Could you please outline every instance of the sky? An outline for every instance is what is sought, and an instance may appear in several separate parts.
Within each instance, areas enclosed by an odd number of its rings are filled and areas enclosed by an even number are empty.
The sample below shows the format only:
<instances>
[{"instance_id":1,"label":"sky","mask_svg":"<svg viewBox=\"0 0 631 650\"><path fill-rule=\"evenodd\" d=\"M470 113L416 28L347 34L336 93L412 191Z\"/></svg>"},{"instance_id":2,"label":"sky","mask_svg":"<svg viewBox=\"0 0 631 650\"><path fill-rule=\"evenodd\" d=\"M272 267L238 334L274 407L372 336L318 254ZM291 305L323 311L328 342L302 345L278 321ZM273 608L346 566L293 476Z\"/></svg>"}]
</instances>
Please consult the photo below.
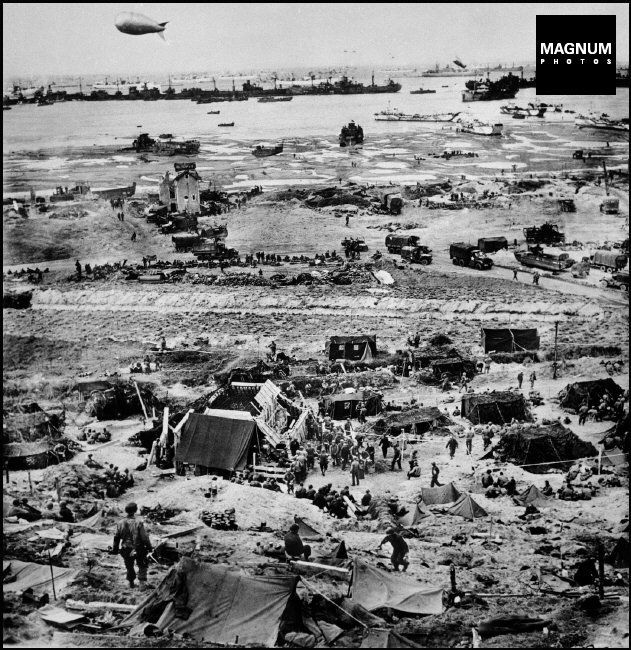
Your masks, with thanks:
<instances>
[{"instance_id":1,"label":"sky","mask_svg":"<svg viewBox=\"0 0 631 650\"><path fill-rule=\"evenodd\" d=\"M3 73L5 80L21 75L102 74L147 72L165 74L173 72L274 70L310 67L322 69L337 66L367 66L394 67L445 64L457 57L470 65L535 62L535 18L537 14L615 14L617 18L617 52L628 62L629 38L629 9L627 3L510 3L500 4L344 3L338 4L262 3L177 4L169 3L3 3ZM116 15L122 11L139 12L167 25L165 43L155 34L133 36L120 33L114 26Z\"/></svg>"}]
</instances>

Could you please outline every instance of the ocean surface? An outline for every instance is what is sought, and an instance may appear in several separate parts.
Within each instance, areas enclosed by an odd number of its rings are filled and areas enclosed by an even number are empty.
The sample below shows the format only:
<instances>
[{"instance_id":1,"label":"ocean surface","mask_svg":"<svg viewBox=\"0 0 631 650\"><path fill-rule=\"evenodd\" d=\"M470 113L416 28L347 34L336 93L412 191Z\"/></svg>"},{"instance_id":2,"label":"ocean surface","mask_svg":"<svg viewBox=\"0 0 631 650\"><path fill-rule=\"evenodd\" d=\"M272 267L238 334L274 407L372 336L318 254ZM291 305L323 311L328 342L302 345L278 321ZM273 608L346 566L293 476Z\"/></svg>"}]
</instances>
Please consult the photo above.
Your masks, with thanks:
<instances>
[{"instance_id":1,"label":"ocean surface","mask_svg":"<svg viewBox=\"0 0 631 650\"><path fill-rule=\"evenodd\" d=\"M553 128L567 135L567 141L613 140L628 146L628 134L616 135L577 129L574 124L574 114L554 113L544 120L513 120L499 111L505 101L462 103L461 94L466 78L403 78L401 92L392 94L296 97L290 102L260 103L255 99L199 105L190 101L151 101L62 102L50 106L18 105L3 113L4 192L22 190L32 186L41 191L64 179L70 184L85 177L88 171L93 186L98 186L96 171L101 168L104 184L126 178L125 169L133 163L129 154L116 151L129 145L140 132L155 136L169 132L177 138L196 138L202 142L198 165L207 165L207 171L246 159L254 163L250 151L254 144L286 141L286 151L298 151L300 146L321 151L322 156L340 156L337 139L341 126L353 120L362 126L366 136L365 147L367 156L371 146L387 147L389 140L405 143L407 137L417 142L431 137L446 127L441 124L375 122L373 115L390 107L406 113L436 113L462 111L464 115L492 122L504 122L506 135L542 131ZM540 100L582 113L593 111L616 118L629 117L629 89L618 88L615 96L540 96ZM515 104L524 105L538 97L534 89L525 89L518 92ZM420 86L437 90L436 94L411 95L410 91ZM134 169L128 180L142 180L139 169ZM235 127L218 127L221 122L235 122ZM208 115L209 110L220 110L220 115ZM103 157L103 148L108 149L108 157ZM240 178L231 179L246 182L249 177ZM90 159L91 147L96 155ZM116 174L107 173L114 167Z\"/></svg>"}]
</instances>

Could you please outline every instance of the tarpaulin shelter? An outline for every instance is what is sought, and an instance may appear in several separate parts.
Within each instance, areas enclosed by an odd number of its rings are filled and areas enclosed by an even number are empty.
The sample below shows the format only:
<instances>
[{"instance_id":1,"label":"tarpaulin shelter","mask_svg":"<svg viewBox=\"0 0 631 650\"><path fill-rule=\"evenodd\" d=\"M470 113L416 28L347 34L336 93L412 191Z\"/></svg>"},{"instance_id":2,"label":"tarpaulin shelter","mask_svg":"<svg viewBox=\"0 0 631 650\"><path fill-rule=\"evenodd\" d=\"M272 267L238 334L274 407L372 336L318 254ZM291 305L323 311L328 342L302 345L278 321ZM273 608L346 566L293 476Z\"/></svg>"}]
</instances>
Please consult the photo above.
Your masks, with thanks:
<instances>
[{"instance_id":1,"label":"tarpaulin shelter","mask_svg":"<svg viewBox=\"0 0 631 650\"><path fill-rule=\"evenodd\" d=\"M364 402L368 415L375 415L382 410L381 399L376 393L368 392L342 393L325 397L324 401L325 411L332 419L337 420L351 418L355 418L359 415L360 404Z\"/></svg>"},{"instance_id":2,"label":"tarpaulin shelter","mask_svg":"<svg viewBox=\"0 0 631 650\"><path fill-rule=\"evenodd\" d=\"M375 568L356 558L353 565L351 589L352 594L351 602L360 605L369 611L381 608L391 608L395 610L412 614L441 614L443 610L442 599L443 589L430 585L422 585L416 581Z\"/></svg>"},{"instance_id":3,"label":"tarpaulin shelter","mask_svg":"<svg viewBox=\"0 0 631 650\"><path fill-rule=\"evenodd\" d=\"M298 533L302 539L307 539L305 540L322 538L323 534L318 531L303 520L302 518L295 516L294 519L295 522L299 527Z\"/></svg>"},{"instance_id":4,"label":"tarpaulin shelter","mask_svg":"<svg viewBox=\"0 0 631 650\"><path fill-rule=\"evenodd\" d=\"M601 460L602 466L622 467L627 464L627 460L626 455L621 449L615 447L611 449L603 451Z\"/></svg>"},{"instance_id":5,"label":"tarpaulin shelter","mask_svg":"<svg viewBox=\"0 0 631 650\"><path fill-rule=\"evenodd\" d=\"M210 469L230 472L241 469L246 465L248 453L253 442L256 430L256 423L250 413L238 411L215 411L222 415L191 413L182 429L180 439L176 449L175 459L180 462L198 465Z\"/></svg>"},{"instance_id":6,"label":"tarpaulin shelter","mask_svg":"<svg viewBox=\"0 0 631 650\"><path fill-rule=\"evenodd\" d=\"M158 587L122 623L126 628L153 622L161 631L167 628L178 634L188 634L194 641L244 646L251 645L267 647L274 646L277 640L281 620L296 613L299 603L296 593L297 576L278 576L252 577L230 568L183 558L176 567L172 568Z\"/></svg>"},{"instance_id":7,"label":"tarpaulin shelter","mask_svg":"<svg viewBox=\"0 0 631 650\"><path fill-rule=\"evenodd\" d=\"M476 368L474 362L457 357L450 357L448 358L442 358L433 360L429 365L432 372L436 378L442 378L444 374L451 378L460 378L464 371L470 379L474 377L476 373Z\"/></svg>"},{"instance_id":8,"label":"tarpaulin shelter","mask_svg":"<svg viewBox=\"0 0 631 650\"><path fill-rule=\"evenodd\" d=\"M389 629L368 628L367 635L363 639L360 648L419 648L424 647L409 640L403 636Z\"/></svg>"},{"instance_id":9,"label":"tarpaulin shelter","mask_svg":"<svg viewBox=\"0 0 631 650\"><path fill-rule=\"evenodd\" d=\"M399 430L410 428L413 433L423 433L432 429L438 426L448 426L454 424L448 415L436 407L420 407L400 412L390 412L386 414L384 418L377 420L374 426L375 431L379 433L387 430L391 433L395 433Z\"/></svg>"},{"instance_id":10,"label":"tarpaulin shelter","mask_svg":"<svg viewBox=\"0 0 631 650\"><path fill-rule=\"evenodd\" d=\"M484 349L485 353L494 352L505 352L509 353L536 350L540 349L540 340L537 329L526 329L504 328L493 329L491 328L482 328L481 340L481 344Z\"/></svg>"},{"instance_id":11,"label":"tarpaulin shelter","mask_svg":"<svg viewBox=\"0 0 631 650\"><path fill-rule=\"evenodd\" d=\"M326 345L326 351L330 360L346 359L356 361L370 361L377 355L376 335L357 335L355 336L331 336Z\"/></svg>"},{"instance_id":12,"label":"tarpaulin shelter","mask_svg":"<svg viewBox=\"0 0 631 650\"><path fill-rule=\"evenodd\" d=\"M52 579L54 576L55 589L58 596L77 576L80 571L73 569L53 566L51 575L51 566L16 560L3 561L3 592L12 592L23 593L26 589L30 588L39 593L46 591L52 595Z\"/></svg>"},{"instance_id":13,"label":"tarpaulin shelter","mask_svg":"<svg viewBox=\"0 0 631 650\"><path fill-rule=\"evenodd\" d=\"M41 469L46 467L52 462L57 462L51 451L52 447L47 441L42 441L38 442L13 442L2 445L2 455L7 469L12 470L18 470Z\"/></svg>"},{"instance_id":14,"label":"tarpaulin shelter","mask_svg":"<svg viewBox=\"0 0 631 650\"><path fill-rule=\"evenodd\" d=\"M524 397L521 393L510 391L495 391L490 393L467 393L462 396L461 407L461 416L467 418L474 424L484 424L491 423L501 425L510 423L513 419L521 421L531 420Z\"/></svg>"},{"instance_id":15,"label":"tarpaulin shelter","mask_svg":"<svg viewBox=\"0 0 631 650\"><path fill-rule=\"evenodd\" d=\"M327 555L314 558L314 561L321 564L332 566L341 566L348 565L350 561L346 547L345 542L342 540L334 551Z\"/></svg>"},{"instance_id":16,"label":"tarpaulin shelter","mask_svg":"<svg viewBox=\"0 0 631 650\"><path fill-rule=\"evenodd\" d=\"M399 524L406 528L419 525L422 520L428 517L432 514L423 502L419 500L411 511L402 517L399 518Z\"/></svg>"},{"instance_id":17,"label":"tarpaulin shelter","mask_svg":"<svg viewBox=\"0 0 631 650\"><path fill-rule=\"evenodd\" d=\"M482 252L487 253L492 253L504 249L508 249L508 243L506 237L488 237L484 238L478 238L478 247Z\"/></svg>"},{"instance_id":18,"label":"tarpaulin shelter","mask_svg":"<svg viewBox=\"0 0 631 650\"><path fill-rule=\"evenodd\" d=\"M487 516L488 514L478 503L474 501L470 494L463 494L448 511L449 514L460 516L470 520Z\"/></svg>"},{"instance_id":19,"label":"tarpaulin shelter","mask_svg":"<svg viewBox=\"0 0 631 650\"><path fill-rule=\"evenodd\" d=\"M421 501L427 505L451 503L457 501L461 494L451 481L450 483L436 488L421 488Z\"/></svg>"},{"instance_id":20,"label":"tarpaulin shelter","mask_svg":"<svg viewBox=\"0 0 631 650\"><path fill-rule=\"evenodd\" d=\"M548 500L545 496L535 485L531 485L519 495L514 497L514 501L519 505L525 506L532 505L536 507L543 507L549 504Z\"/></svg>"},{"instance_id":21,"label":"tarpaulin shelter","mask_svg":"<svg viewBox=\"0 0 631 650\"><path fill-rule=\"evenodd\" d=\"M514 427L504 432L498 444L488 453L482 459L493 457L497 460L513 463L532 473L544 473L552 469L567 470L577 459L594 457L598 456L596 448L590 443L582 440L573 432L561 424L557 423L552 425L533 426L523 425Z\"/></svg>"},{"instance_id":22,"label":"tarpaulin shelter","mask_svg":"<svg viewBox=\"0 0 631 650\"><path fill-rule=\"evenodd\" d=\"M569 408L577 410L586 398L589 407L597 407L602 399L604 395L609 395L611 399L616 400L625 392L612 378L608 378L589 381L577 382L567 385L559 394L560 405L564 408Z\"/></svg>"}]
</instances>

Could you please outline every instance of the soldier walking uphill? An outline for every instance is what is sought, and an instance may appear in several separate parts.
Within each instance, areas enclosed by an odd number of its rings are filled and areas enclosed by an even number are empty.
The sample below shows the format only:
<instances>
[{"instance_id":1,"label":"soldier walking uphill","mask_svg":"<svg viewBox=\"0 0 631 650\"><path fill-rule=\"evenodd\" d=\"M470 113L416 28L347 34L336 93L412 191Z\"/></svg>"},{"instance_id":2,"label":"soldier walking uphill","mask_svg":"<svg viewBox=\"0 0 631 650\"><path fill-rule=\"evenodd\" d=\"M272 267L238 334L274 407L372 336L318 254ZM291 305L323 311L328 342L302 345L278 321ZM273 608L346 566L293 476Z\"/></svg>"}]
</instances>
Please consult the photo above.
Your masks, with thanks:
<instances>
[{"instance_id":1,"label":"soldier walking uphill","mask_svg":"<svg viewBox=\"0 0 631 650\"><path fill-rule=\"evenodd\" d=\"M397 533L396 533L394 529L389 529L385 538L380 542L379 549L386 543L390 543L393 549L393 552L391 556L391 562L395 570L399 571L399 565L403 565L403 572L409 567L409 563L406 557L409 551L409 547L403 537Z\"/></svg>"},{"instance_id":2,"label":"soldier walking uphill","mask_svg":"<svg viewBox=\"0 0 631 650\"><path fill-rule=\"evenodd\" d=\"M458 442L454 436L452 436L447 443L446 448L449 448L450 454L450 458L454 458L455 452L458 446Z\"/></svg>"},{"instance_id":3,"label":"soldier walking uphill","mask_svg":"<svg viewBox=\"0 0 631 650\"><path fill-rule=\"evenodd\" d=\"M131 589L135 586L134 582L137 575L141 588L147 588L147 570L148 564L147 555L152 548L148 535L142 522L134 518L139 506L132 502L125 507L127 517L119 522L115 533L112 554L120 554L123 558L127 572L127 576ZM136 574L134 563L138 568L138 574Z\"/></svg>"},{"instance_id":4,"label":"soldier walking uphill","mask_svg":"<svg viewBox=\"0 0 631 650\"><path fill-rule=\"evenodd\" d=\"M391 464L391 471L394 471L396 465L398 465L398 469L401 470L402 468L401 464L401 460L402 454L397 441L393 448L394 455Z\"/></svg>"}]
</instances>

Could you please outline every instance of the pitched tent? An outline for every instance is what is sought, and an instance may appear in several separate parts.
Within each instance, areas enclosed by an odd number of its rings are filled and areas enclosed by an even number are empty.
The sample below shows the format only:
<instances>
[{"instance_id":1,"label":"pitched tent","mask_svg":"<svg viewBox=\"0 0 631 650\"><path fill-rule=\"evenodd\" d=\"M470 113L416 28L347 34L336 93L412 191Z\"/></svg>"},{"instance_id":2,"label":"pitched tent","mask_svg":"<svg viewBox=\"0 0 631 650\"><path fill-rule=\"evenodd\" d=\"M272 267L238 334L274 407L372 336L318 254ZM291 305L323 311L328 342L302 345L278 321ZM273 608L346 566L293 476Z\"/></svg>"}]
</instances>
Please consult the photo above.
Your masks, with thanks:
<instances>
[{"instance_id":1,"label":"pitched tent","mask_svg":"<svg viewBox=\"0 0 631 650\"><path fill-rule=\"evenodd\" d=\"M409 579L375 568L356 558L354 561L351 588L352 593L351 602L360 605L369 611L388 607L398 611L414 614L439 614L443 612L442 598L443 592L442 588L429 585L424 586L416 581Z\"/></svg>"},{"instance_id":2,"label":"pitched tent","mask_svg":"<svg viewBox=\"0 0 631 650\"><path fill-rule=\"evenodd\" d=\"M590 407L598 406L604 395L608 395L615 401L625 392L612 378L608 377L603 379L568 384L559 394L560 404L563 408L569 408L577 410L581 404L586 398Z\"/></svg>"},{"instance_id":3,"label":"pitched tent","mask_svg":"<svg viewBox=\"0 0 631 650\"><path fill-rule=\"evenodd\" d=\"M615 447L611 449L603 451L601 461L603 466L623 467L627 464L627 460L626 455L620 448Z\"/></svg>"},{"instance_id":4,"label":"pitched tent","mask_svg":"<svg viewBox=\"0 0 631 650\"><path fill-rule=\"evenodd\" d=\"M629 568L629 554L630 548L628 539L621 536L607 558L608 563L617 568Z\"/></svg>"},{"instance_id":5,"label":"pitched tent","mask_svg":"<svg viewBox=\"0 0 631 650\"><path fill-rule=\"evenodd\" d=\"M421 488L421 501L427 505L436 504L442 504L455 502L462 495L451 482L440 487L432 488Z\"/></svg>"},{"instance_id":6,"label":"pitched tent","mask_svg":"<svg viewBox=\"0 0 631 650\"><path fill-rule=\"evenodd\" d=\"M172 568L158 587L123 621L122 626L131 627L151 622L162 630L169 628L179 634L188 634L194 641L224 644L253 645L268 647L275 645L281 621L297 603L296 588L298 576L251 577L229 568L183 558L176 567Z\"/></svg>"},{"instance_id":7,"label":"pitched tent","mask_svg":"<svg viewBox=\"0 0 631 650\"><path fill-rule=\"evenodd\" d=\"M370 392L356 392L354 393L342 393L325 397L325 412L333 419L338 420L358 417L360 405L364 401L368 415L375 415L380 412L382 407L381 400L378 395Z\"/></svg>"},{"instance_id":8,"label":"pitched tent","mask_svg":"<svg viewBox=\"0 0 631 650\"><path fill-rule=\"evenodd\" d=\"M342 540L334 551L327 555L316 557L314 561L321 564L332 566L341 566L348 565L350 561L346 547L345 542Z\"/></svg>"},{"instance_id":9,"label":"pitched tent","mask_svg":"<svg viewBox=\"0 0 631 650\"><path fill-rule=\"evenodd\" d=\"M302 518L295 516L294 519L295 523L299 525L299 529L298 533L302 539L307 539L305 540L322 538L323 534L318 531L304 521Z\"/></svg>"},{"instance_id":10,"label":"pitched tent","mask_svg":"<svg viewBox=\"0 0 631 650\"><path fill-rule=\"evenodd\" d=\"M376 335L358 335L356 336L332 336L326 346L329 359L332 360L344 359L358 361L370 361L377 354Z\"/></svg>"},{"instance_id":11,"label":"pitched tent","mask_svg":"<svg viewBox=\"0 0 631 650\"><path fill-rule=\"evenodd\" d=\"M519 505L525 506L532 505L536 507L540 507L548 505L549 501L534 484L529 487L518 496L514 497L514 501Z\"/></svg>"},{"instance_id":12,"label":"pitched tent","mask_svg":"<svg viewBox=\"0 0 631 650\"><path fill-rule=\"evenodd\" d=\"M387 430L391 433L410 427L413 433L424 433L438 426L448 426L453 424L452 420L446 414L436 407L420 407L401 412L389 412L383 419L379 419L375 424L374 429L379 433Z\"/></svg>"},{"instance_id":13,"label":"pitched tent","mask_svg":"<svg viewBox=\"0 0 631 650\"><path fill-rule=\"evenodd\" d=\"M470 494L463 494L448 511L449 514L460 516L473 521L474 519L487 516L488 514L478 503L474 501Z\"/></svg>"},{"instance_id":14,"label":"pitched tent","mask_svg":"<svg viewBox=\"0 0 631 650\"><path fill-rule=\"evenodd\" d=\"M368 628L367 632L367 636L363 638L360 648L420 648L423 647L409 640L403 636L389 629Z\"/></svg>"},{"instance_id":15,"label":"pitched tent","mask_svg":"<svg viewBox=\"0 0 631 650\"><path fill-rule=\"evenodd\" d=\"M423 502L424 501L419 501L411 511L402 517L399 518L399 524L404 527L407 528L419 525L422 520L428 517L432 514Z\"/></svg>"},{"instance_id":16,"label":"pitched tent","mask_svg":"<svg viewBox=\"0 0 631 650\"><path fill-rule=\"evenodd\" d=\"M45 441L37 442L13 442L2 445L2 453L7 469L12 470L18 470L41 469L47 467L49 464L57 462L51 452L52 445Z\"/></svg>"},{"instance_id":17,"label":"pitched tent","mask_svg":"<svg viewBox=\"0 0 631 650\"><path fill-rule=\"evenodd\" d=\"M482 328L481 344L484 349L485 353L492 352L507 352L509 353L536 350L540 349L540 340L537 329L526 329L504 328L498 329Z\"/></svg>"},{"instance_id":18,"label":"pitched tent","mask_svg":"<svg viewBox=\"0 0 631 650\"><path fill-rule=\"evenodd\" d=\"M501 425L510 423L513 419L521 421L531 420L523 395L517 392L509 391L495 391L490 393L468 393L462 396L461 409L461 416L467 418L474 424L484 424L491 423Z\"/></svg>"},{"instance_id":19,"label":"pitched tent","mask_svg":"<svg viewBox=\"0 0 631 650\"><path fill-rule=\"evenodd\" d=\"M546 473L552 466L556 469L567 470L576 460L584 458L593 458L597 456L597 450L591 443L583 441L569 429L558 423L551 425L534 426L522 425L512 427L504 432L498 444L486 455L482 459L494 457L498 461L509 462L522 466L527 471L534 473Z\"/></svg>"},{"instance_id":20,"label":"pitched tent","mask_svg":"<svg viewBox=\"0 0 631 650\"><path fill-rule=\"evenodd\" d=\"M176 449L175 459L180 462L189 463L212 469L231 472L242 469L246 464L248 452L251 446L257 425L249 413L238 411L223 411L221 415L211 415L192 413L187 420L181 432L181 436Z\"/></svg>"},{"instance_id":21,"label":"pitched tent","mask_svg":"<svg viewBox=\"0 0 631 650\"><path fill-rule=\"evenodd\" d=\"M444 358L436 359L430 362L429 366L435 377L440 378L444 375L455 378L460 378L463 372L466 372L469 378L473 378L475 374L475 364L471 361L455 357L448 358Z\"/></svg>"}]
</instances>

